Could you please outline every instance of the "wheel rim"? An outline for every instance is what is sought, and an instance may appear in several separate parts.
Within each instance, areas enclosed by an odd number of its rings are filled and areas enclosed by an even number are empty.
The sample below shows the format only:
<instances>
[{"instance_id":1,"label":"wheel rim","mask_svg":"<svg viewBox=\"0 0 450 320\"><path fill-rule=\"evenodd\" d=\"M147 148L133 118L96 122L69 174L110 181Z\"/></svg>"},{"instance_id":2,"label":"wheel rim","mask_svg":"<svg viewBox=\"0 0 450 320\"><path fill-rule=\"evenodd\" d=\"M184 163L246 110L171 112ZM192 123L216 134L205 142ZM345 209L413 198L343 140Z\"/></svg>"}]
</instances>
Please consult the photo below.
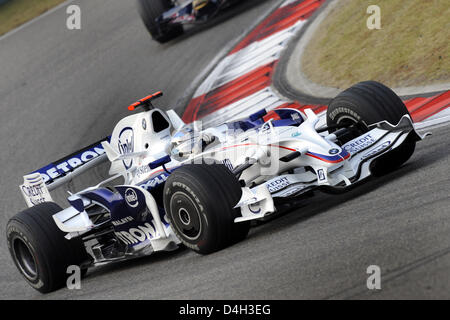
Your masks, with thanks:
<instances>
[{"instance_id":1,"label":"wheel rim","mask_svg":"<svg viewBox=\"0 0 450 320\"><path fill-rule=\"evenodd\" d=\"M25 277L31 281L38 279L37 264L33 252L27 243L20 238L16 237L13 241L13 247L14 257L21 272Z\"/></svg>"},{"instance_id":2,"label":"wheel rim","mask_svg":"<svg viewBox=\"0 0 450 320\"><path fill-rule=\"evenodd\" d=\"M189 225L191 220L190 217L189 213L183 208L181 208L180 210L179 208L178 214L181 221L184 225Z\"/></svg>"},{"instance_id":3,"label":"wheel rim","mask_svg":"<svg viewBox=\"0 0 450 320\"><path fill-rule=\"evenodd\" d=\"M202 222L199 211L193 200L185 194L181 192L177 192L172 195L170 202L170 210L173 221L178 231L182 233L183 236L189 240L193 241L198 239L202 232Z\"/></svg>"}]
</instances>

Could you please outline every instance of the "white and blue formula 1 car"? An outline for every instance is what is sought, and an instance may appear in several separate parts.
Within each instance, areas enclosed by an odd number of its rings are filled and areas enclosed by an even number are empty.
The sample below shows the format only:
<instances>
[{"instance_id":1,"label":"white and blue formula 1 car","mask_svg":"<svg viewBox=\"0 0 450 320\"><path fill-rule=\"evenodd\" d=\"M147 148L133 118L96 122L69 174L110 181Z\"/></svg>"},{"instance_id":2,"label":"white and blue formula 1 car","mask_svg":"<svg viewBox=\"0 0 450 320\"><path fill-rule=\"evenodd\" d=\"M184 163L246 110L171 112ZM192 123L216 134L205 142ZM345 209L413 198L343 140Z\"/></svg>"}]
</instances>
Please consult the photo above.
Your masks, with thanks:
<instances>
[{"instance_id":1,"label":"white and blue formula 1 car","mask_svg":"<svg viewBox=\"0 0 450 320\"><path fill-rule=\"evenodd\" d=\"M202 130L196 130L196 124L187 125L171 110L166 113L152 106L152 102L161 92L142 99L129 107L132 111L141 107L143 111L124 118L116 126L111 137L24 177L24 183L20 188L29 207L11 218L7 226L7 239L11 255L19 271L33 287L43 293L52 291L64 285L68 265L78 265L83 270L105 263L147 255L160 250L172 251L182 244L201 254L215 252L244 239L248 233L251 220L261 220L277 212L281 206L311 194L311 190L336 191L346 190L372 175L381 175L398 167L410 158L414 151L416 142L424 138L416 132L406 107L393 91L378 82L369 81L357 84L338 95L329 105L326 125L318 126L319 119L310 109L303 113L295 109L278 109L273 111L273 118L263 110L247 118ZM75 176L107 159L111 162L110 178L96 185L72 194L68 197L69 207L64 210L53 201L49 191L63 185ZM120 184L112 183L118 179L122 180Z\"/></svg>"}]
</instances>

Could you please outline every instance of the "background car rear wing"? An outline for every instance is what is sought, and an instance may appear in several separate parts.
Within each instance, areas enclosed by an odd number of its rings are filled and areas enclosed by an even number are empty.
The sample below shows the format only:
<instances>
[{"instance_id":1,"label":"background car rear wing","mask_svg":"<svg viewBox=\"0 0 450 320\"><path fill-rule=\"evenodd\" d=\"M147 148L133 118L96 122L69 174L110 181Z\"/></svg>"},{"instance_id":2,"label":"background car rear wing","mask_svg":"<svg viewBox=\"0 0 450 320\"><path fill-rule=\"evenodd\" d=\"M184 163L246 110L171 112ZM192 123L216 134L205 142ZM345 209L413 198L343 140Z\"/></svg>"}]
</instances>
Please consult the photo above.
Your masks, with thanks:
<instances>
[{"instance_id":1,"label":"background car rear wing","mask_svg":"<svg viewBox=\"0 0 450 320\"><path fill-rule=\"evenodd\" d=\"M80 175L87 170L96 166L104 162L108 161L105 151L101 143L105 141L109 142L111 137L107 137L90 145L59 160L53 162L44 167L24 176L24 183L19 187L22 193L28 206L31 207L43 202L52 201L49 191L53 190L68 182L76 176Z\"/></svg>"}]
</instances>

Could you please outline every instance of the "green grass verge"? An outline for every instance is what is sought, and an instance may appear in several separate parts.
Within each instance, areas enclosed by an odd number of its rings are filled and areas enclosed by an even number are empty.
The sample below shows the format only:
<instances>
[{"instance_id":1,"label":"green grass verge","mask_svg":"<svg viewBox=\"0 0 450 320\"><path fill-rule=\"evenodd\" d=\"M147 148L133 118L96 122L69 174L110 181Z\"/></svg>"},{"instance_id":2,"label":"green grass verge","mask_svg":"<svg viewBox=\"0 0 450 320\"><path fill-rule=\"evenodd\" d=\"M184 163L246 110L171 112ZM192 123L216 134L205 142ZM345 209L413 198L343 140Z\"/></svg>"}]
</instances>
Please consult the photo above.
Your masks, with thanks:
<instances>
[{"instance_id":1,"label":"green grass verge","mask_svg":"<svg viewBox=\"0 0 450 320\"><path fill-rule=\"evenodd\" d=\"M421 85L450 82L450 0L444 0L338 0L339 2L316 32L312 40L308 45L302 60L302 69L306 76L314 82L334 87L345 88L357 82L365 80L375 80L380 81L392 87ZM366 12L368 5L378 5L381 9L381 30L369 30L365 24L369 16Z\"/></svg>"},{"instance_id":2,"label":"green grass verge","mask_svg":"<svg viewBox=\"0 0 450 320\"><path fill-rule=\"evenodd\" d=\"M66 0L11 0L1 5L0 6L0 35L4 34L11 30L36 17L47 11L57 5L65 1Z\"/></svg>"}]
</instances>

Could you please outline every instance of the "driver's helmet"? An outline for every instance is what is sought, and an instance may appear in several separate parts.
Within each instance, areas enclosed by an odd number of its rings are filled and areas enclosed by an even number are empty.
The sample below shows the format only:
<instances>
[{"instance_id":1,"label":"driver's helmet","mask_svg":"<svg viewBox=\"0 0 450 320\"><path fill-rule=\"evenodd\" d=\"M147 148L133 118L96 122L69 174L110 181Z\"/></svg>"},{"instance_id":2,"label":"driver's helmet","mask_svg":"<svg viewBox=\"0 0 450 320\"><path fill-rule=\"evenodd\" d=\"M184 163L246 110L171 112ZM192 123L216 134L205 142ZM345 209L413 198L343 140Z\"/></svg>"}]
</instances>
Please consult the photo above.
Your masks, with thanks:
<instances>
[{"instance_id":1,"label":"driver's helmet","mask_svg":"<svg viewBox=\"0 0 450 320\"><path fill-rule=\"evenodd\" d=\"M192 152L192 149L195 144L195 142L198 138L199 134L190 126L184 126L172 136L171 143L171 156L177 158L181 154L188 154Z\"/></svg>"},{"instance_id":2,"label":"driver's helmet","mask_svg":"<svg viewBox=\"0 0 450 320\"><path fill-rule=\"evenodd\" d=\"M201 153L205 147L215 141L216 141L216 137L211 134L203 131L194 130L193 126L188 125L182 128L174 134L172 135L170 149L171 156L177 160L179 160L189 156L189 155L194 154Z\"/></svg>"}]
</instances>

